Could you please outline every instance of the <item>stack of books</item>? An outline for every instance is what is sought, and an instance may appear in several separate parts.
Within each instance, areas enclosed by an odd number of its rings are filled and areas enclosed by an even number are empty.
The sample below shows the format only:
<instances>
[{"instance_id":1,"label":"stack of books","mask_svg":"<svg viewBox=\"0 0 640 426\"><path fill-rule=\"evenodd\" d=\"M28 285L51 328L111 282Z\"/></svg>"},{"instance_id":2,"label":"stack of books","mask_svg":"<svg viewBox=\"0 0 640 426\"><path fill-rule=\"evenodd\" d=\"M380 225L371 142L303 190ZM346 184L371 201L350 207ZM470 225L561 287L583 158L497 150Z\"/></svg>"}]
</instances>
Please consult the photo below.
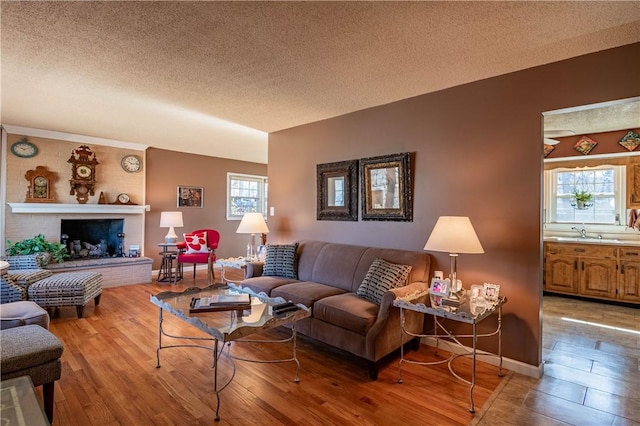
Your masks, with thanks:
<instances>
[{"instance_id":1,"label":"stack of books","mask_svg":"<svg viewBox=\"0 0 640 426\"><path fill-rule=\"evenodd\" d=\"M250 295L246 293L234 293L232 294L221 294L208 297L196 297L192 298L190 306L190 313L206 312L223 311L227 311L231 310L240 311L247 309L251 309L251 302Z\"/></svg>"}]
</instances>

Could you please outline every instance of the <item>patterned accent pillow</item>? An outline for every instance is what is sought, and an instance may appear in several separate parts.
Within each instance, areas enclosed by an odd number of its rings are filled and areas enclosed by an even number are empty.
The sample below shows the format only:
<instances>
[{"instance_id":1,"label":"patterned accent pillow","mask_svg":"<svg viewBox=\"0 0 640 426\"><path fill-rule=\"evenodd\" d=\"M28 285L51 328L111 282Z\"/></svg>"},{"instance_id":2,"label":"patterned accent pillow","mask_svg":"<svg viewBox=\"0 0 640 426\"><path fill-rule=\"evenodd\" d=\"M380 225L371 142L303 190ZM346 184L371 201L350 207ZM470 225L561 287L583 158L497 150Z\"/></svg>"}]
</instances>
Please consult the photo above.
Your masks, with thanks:
<instances>
[{"instance_id":1,"label":"patterned accent pillow","mask_svg":"<svg viewBox=\"0 0 640 426\"><path fill-rule=\"evenodd\" d=\"M388 262L382 259L376 259L371 265L362 283L355 294L379 305L385 292L391 289L405 285L410 272L413 266L396 264Z\"/></svg>"},{"instance_id":2,"label":"patterned accent pillow","mask_svg":"<svg viewBox=\"0 0 640 426\"><path fill-rule=\"evenodd\" d=\"M207 243L207 235L205 231L204 233L183 234L186 247L186 254L204 253L208 253L209 249Z\"/></svg>"},{"instance_id":3,"label":"patterned accent pillow","mask_svg":"<svg viewBox=\"0 0 640 426\"><path fill-rule=\"evenodd\" d=\"M266 256L262 276L275 276L279 277L297 279L297 253L298 243L287 245L266 245Z\"/></svg>"}]
</instances>

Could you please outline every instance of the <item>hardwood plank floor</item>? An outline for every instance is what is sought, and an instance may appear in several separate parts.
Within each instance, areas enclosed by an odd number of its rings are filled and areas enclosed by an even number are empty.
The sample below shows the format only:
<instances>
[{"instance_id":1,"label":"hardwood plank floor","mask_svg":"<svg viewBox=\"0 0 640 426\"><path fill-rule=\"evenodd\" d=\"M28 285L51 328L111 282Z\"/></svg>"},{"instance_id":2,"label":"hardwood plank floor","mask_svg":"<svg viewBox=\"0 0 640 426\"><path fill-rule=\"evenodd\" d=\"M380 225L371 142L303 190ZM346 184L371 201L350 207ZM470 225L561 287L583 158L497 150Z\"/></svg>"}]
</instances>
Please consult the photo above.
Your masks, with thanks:
<instances>
[{"instance_id":1,"label":"hardwood plank floor","mask_svg":"<svg viewBox=\"0 0 640 426\"><path fill-rule=\"evenodd\" d=\"M63 341L65 348L62 358L62 378L56 382L54 425L188 425L213 424L215 412L210 350L182 348L162 350L160 368L156 368L158 308L149 302L150 295L167 290L181 290L195 285L204 287L206 278L204 271L199 271L196 281L189 272L185 280L173 286L156 282L105 289L99 307L88 304L83 319L76 319L74 308L62 308L52 320L50 330ZM398 353L381 368L377 382L370 381L365 364L345 353L299 335L298 354L301 363L300 382L294 383L294 363L262 364L236 362L237 370L233 381L221 394L220 425L317 425L340 424L383 425L467 425L474 416L468 412L468 386L452 377L445 365L428 367L403 365L403 384L398 384ZM474 393L476 411L480 409L504 379L497 376L497 367L479 362L477 383ZM250 347L234 344L231 349L238 354L276 357L289 355L289 348L273 348L261 343ZM206 336L185 323L169 315L164 317L167 332ZM414 360L436 360L433 349L423 345L420 350L409 354ZM266 338L285 337L288 330L280 328L261 334ZM222 360L221 376L230 374L230 362ZM458 368L463 371L471 365L469 359L460 359ZM227 278L233 279L235 271L227 269Z\"/></svg>"}]
</instances>

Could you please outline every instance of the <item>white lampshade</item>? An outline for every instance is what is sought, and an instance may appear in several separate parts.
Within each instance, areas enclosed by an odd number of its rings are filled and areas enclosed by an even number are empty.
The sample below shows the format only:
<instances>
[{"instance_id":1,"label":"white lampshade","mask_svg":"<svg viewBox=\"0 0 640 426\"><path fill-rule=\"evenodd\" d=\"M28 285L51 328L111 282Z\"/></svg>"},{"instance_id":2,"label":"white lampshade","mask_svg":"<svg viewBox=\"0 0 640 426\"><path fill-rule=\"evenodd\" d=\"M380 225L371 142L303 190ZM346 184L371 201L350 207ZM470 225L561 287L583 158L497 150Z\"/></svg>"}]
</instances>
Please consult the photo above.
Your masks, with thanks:
<instances>
[{"instance_id":1,"label":"white lampshade","mask_svg":"<svg viewBox=\"0 0 640 426\"><path fill-rule=\"evenodd\" d=\"M256 234L269 233L269 230L262 214L258 212L250 212L244 214L242 219L235 233Z\"/></svg>"},{"instance_id":2,"label":"white lampshade","mask_svg":"<svg viewBox=\"0 0 640 426\"><path fill-rule=\"evenodd\" d=\"M452 216L441 216L438 220L429 238L424 247L424 250L453 253L465 253L469 254L480 253L485 253L471 222L468 217Z\"/></svg>"},{"instance_id":3,"label":"white lampshade","mask_svg":"<svg viewBox=\"0 0 640 426\"><path fill-rule=\"evenodd\" d=\"M183 219L182 212L178 211L171 212L161 212L160 225L161 228L170 228L165 238L165 243L177 243L177 236L175 232L174 227L183 227Z\"/></svg>"}]
</instances>

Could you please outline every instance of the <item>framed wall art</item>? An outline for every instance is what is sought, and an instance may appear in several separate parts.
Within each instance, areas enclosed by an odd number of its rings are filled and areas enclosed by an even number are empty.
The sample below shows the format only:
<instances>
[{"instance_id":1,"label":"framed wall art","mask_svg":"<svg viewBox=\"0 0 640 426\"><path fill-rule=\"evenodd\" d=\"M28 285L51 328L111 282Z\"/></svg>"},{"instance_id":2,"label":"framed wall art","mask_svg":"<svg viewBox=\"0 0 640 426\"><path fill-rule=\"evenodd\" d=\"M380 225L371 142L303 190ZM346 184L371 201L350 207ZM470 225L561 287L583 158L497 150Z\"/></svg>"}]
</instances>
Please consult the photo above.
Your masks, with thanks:
<instances>
[{"instance_id":1,"label":"framed wall art","mask_svg":"<svg viewBox=\"0 0 640 426\"><path fill-rule=\"evenodd\" d=\"M317 164L317 220L352 221L358 221L358 161L355 160L321 164Z\"/></svg>"},{"instance_id":2,"label":"framed wall art","mask_svg":"<svg viewBox=\"0 0 640 426\"><path fill-rule=\"evenodd\" d=\"M177 191L177 207L188 208L203 208L203 187L178 186Z\"/></svg>"},{"instance_id":3,"label":"framed wall art","mask_svg":"<svg viewBox=\"0 0 640 426\"><path fill-rule=\"evenodd\" d=\"M362 220L393 221L412 221L412 197L410 152L385 156L373 157L360 160L360 170L362 186Z\"/></svg>"}]
</instances>

